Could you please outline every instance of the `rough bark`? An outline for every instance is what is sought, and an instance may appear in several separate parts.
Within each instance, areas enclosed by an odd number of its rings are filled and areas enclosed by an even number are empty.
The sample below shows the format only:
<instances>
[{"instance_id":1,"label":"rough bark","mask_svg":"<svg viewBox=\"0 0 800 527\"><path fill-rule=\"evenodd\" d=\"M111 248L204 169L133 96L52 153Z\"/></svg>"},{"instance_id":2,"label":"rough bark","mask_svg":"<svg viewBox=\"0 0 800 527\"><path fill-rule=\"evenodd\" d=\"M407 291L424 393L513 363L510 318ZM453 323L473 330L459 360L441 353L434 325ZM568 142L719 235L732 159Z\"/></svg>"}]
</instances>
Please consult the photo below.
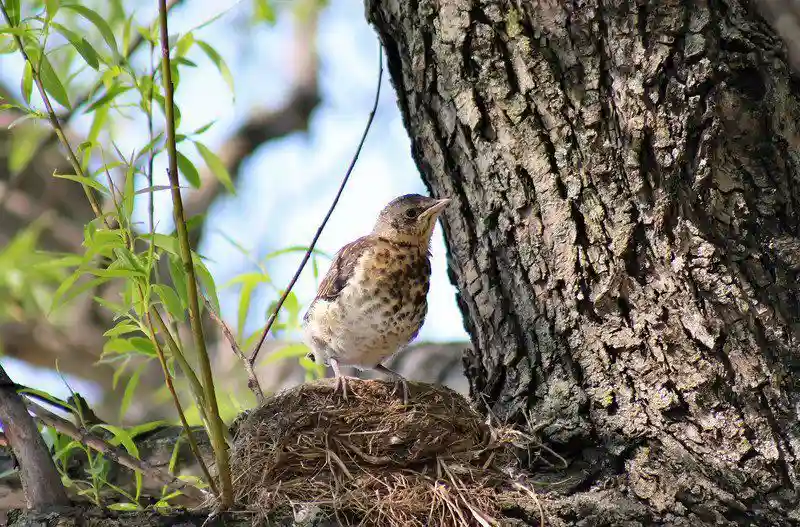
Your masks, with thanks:
<instances>
[{"instance_id":1,"label":"rough bark","mask_svg":"<svg viewBox=\"0 0 800 527\"><path fill-rule=\"evenodd\" d=\"M15 461L19 467L19 475L27 509L39 510L50 507L67 505L69 501L54 463L32 417L29 415L22 397L18 395L11 380L1 366L0 369L0 423L7 441L13 452Z\"/></svg>"},{"instance_id":2,"label":"rough bark","mask_svg":"<svg viewBox=\"0 0 800 527\"><path fill-rule=\"evenodd\" d=\"M619 525L627 521L675 525L787 525L800 519L796 489L800 483L797 350L800 315L800 174L800 84L789 67L785 46L751 2L736 0L665 1L603 0L570 1L536 0L367 0L367 15L382 40L417 164L433 194L455 199L443 220L452 278L475 350L465 361L472 395L498 418L531 425L568 460L576 482L563 500L551 502L550 512L564 524Z\"/></svg>"}]
</instances>

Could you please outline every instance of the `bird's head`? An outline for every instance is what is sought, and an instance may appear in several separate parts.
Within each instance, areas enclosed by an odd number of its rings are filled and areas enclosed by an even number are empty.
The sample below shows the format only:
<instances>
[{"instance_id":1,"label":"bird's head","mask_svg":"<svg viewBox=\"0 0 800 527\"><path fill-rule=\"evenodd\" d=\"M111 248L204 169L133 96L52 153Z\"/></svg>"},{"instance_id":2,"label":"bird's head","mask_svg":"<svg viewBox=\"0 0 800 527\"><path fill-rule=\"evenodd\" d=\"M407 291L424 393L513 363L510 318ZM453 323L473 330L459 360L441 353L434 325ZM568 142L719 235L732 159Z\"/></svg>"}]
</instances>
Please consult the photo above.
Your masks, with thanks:
<instances>
[{"instance_id":1,"label":"bird's head","mask_svg":"<svg viewBox=\"0 0 800 527\"><path fill-rule=\"evenodd\" d=\"M409 194L397 198L392 201L380 212L372 233L400 242L424 245L429 244L435 224L440 214L451 199L437 199L415 194Z\"/></svg>"}]
</instances>

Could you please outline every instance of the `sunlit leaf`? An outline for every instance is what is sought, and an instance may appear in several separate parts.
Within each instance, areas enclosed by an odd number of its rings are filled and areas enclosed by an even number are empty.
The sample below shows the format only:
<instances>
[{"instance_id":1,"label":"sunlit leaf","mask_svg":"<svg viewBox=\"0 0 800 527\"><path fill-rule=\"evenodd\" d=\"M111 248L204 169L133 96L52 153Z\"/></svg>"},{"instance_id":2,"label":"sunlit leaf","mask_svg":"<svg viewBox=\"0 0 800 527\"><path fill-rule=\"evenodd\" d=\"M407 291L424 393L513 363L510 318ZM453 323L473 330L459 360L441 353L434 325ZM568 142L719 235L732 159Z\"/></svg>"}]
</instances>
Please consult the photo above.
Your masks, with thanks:
<instances>
[{"instance_id":1,"label":"sunlit leaf","mask_svg":"<svg viewBox=\"0 0 800 527\"><path fill-rule=\"evenodd\" d=\"M106 331L103 335L106 337L116 337L128 333L136 332L141 331L139 327L126 321L122 321L115 326L111 329Z\"/></svg>"},{"instance_id":2,"label":"sunlit leaf","mask_svg":"<svg viewBox=\"0 0 800 527\"><path fill-rule=\"evenodd\" d=\"M250 306L253 290L260 284L269 281L268 277L260 273L246 273L237 277L229 283L241 283L242 285L238 309L237 318L238 323L237 328L237 333L240 339L242 338L246 321Z\"/></svg>"},{"instance_id":3,"label":"sunlit leaf","mask_svg":"<svg viewBox=\"0 0 800 527\"><path fill-rule=\"evenodd\" d=\"M39 78L46 92L52 96L58 103L67 108L71 108L67 92L59 79L57 74L48 60L46 55L41 55L38 60Z\"/></svg>"},{"instance_id":4,"label":"sunlit leaf","mask_svg":"<svg viewBox=\"0 0 800 527\"><path fill-rule=\"evenodd\" d=\"M139 453L138 448L129 433L125 430L123 428L107 424L97 424L92 427L93 429L98 428L104 429L112 433L114 437L110 442L113 446L122 445L130 455L136 458L139 458ZM134 473L136 484L136 494L135 499L139 500L142 484L142 475L140 471L135 471Z\"/></svg>"},{"instance_id":5,"label":"sunlit leaf","mask_svg":"<svg viewBox=\"0 0 800 527\"><path fill-rule=\"evenodd\" d=\"M138 388L140 377L144 368L147 366L147 362L144 362L135 370L129 379L124 392L123 395L120 406L118 420L122 422L129 408L136 390Z\"/></svg>"},{"instance_id":6,"label":"sunlit leaf","mask_svg":"<svg viewBox=\"0 0 800 527\"><path fill-rule=\"evenodd\" d=\"M298 343L296 344L291 344L280 348L266 355L260 362L267 364L289 358L304 357L309 352L309 348L303 344Z\"/></svg>"},{"instance_id":7,"label":"sunlit leaf","mask_svg":"<svg viewBox=\"0 0 800 527\"><path fill-rule=\"evenodd\" d=\"M235 195L235 189L230 175L227 169L217 155L200 142L195 142L198 151L215 177L226 187L229 192Z\"/></svg>"},{"instance_id":8,"label":"sunlit leaf","mask_svg":"<svg viewBox=\"0 0 800 527\"><path fill-rule=\"evenodd\" d=\"M186 309L188 305L187 294L187 279L186 274L178 256L170 253L169 261L170 276L175 287L176 293L180 299L183 309Z\"/></svg>"},{"instance_id":9,"label":"sunlit leaf","mask_svg":"<svg viewBox=\"0 0 800 527\"><path fill-rule=\"evenodd\" d=\"M99 31L111 50L116 54L118 54L118 47L112 30L109 24L101 15L89 8L78 4L62 4L62 8L67 9L71 9L96 26Z\"/></svg>"},{"instance_id":10,"label":"sunlit leaf","mask_svg":"<svg viewBox=\"0 0 800 527\"><path fill-rule=\"evenodd\" d=\"M20 4L19 0L6 0L5 5L8 12L9 18L12 26L18 26L20 22Z\"/></svg>"},{"instance_id":11,"label":"sunlit leaf","mask_svg":"<svg viewBox=\"0 0 800 527\"><path fill-rule=\"evenodd\" d=\"M45 5L48 19L52 19L57 12L60 6L60 0L45 0Z\"/></svg>"},{"instance_id":12,"label":"sunlit leaf","mask_svg":"<svg viewBox=\"0 0 800 527\"><path fill-rule=\"evenodd\" d=\"M171 254L178 256L180 255L179 244L177 237L157 233L144 235L141 237L149 240L157 247L166 251Z\"/></svg>"},{"instance_id":13,"label":"sunlit leaf","mask_svg":"<svg viewBox=\"0 0 800 527\"><path fill-rule=\"evenodd\" d=\"M199 173L193 163L185 156L181 153L177 151L177 162L179 171L194 188L200 188L201 182Z\"/></svg>"},{"instance_id":14,"label":"sunlit leaf","mask_svg":"<svg viewBox=\"0 0 800 527\"><path fill-rule=\"evenodd\" d=\"M54 173L53 176L60 179L65 179L77 182L95 189L105 194L110 195L109 190L105 186L95 179L84 176L80 176L73 174L58 174Z\"/></svg>"},{"instance_id":15,"label":"sunlit leaf","mask_svg":"<svg viewBox=\"0 0 800 527\"><path fill-rule=\"evenodd\" d=\"M26 61L24 65L22 80L21 85L21 91L24 99L27 104L30 104L31 92L32 94L33 81L32 68L30 62Z\"/></svg>"},{"instance_id":16,"label":"sunlit leaf","mask_svg":"<svg viewBox=\"0 0 800 527\"><path fill-rule=\"evenodd\" d=\"M275 23L276 19L276 15L271 0L254 0L253 10L254 22L265 22L271 25Z\"/></svg>"},{"instance_id":17,"label":"sunlit leaf","mask_svg":"<svg viewBox=\"0 0 800 527\"><path fill-rule=\"evenodd\" d=\"M219 315L220 311L219 302L215 283L211 274L200 258L195 256L193 259L195 273L198 279L206 291L206 294L215 312Z\"/></svg>"},{"instance_id":18,"label":"sunlit leaf","mask_svg":"<svg viewBox=\"0 0 800 527\"><path fill-rule=\"evenodd\" d=\"M92 112L99 107L106 105L119 95L132 89L132 87L128 85L115 84L100 98L88 106L86 110L86 113Z\"/></svg>"},{"instance_id":19,"label":"sunlit leaf","mask_svg":"<svg viewBox=\"0 0 800 527\"><path fill-rule=\"evenodd\" d=\"M185 314L183 304L175 291L171 288L167 286L159 284L154 284L153 287L162 304L170 315L177 321L183 322L185 319Z\"/></svg>"},{"instance_id":20,"label":"sunlit leaf","mask_svg":"<svg viewBox=\"0 0 800 527\"><path fill-rule=\"evenodd\" d=\"M215 65L231 91L233 97L235 97L234 82L233 77L226 63L219 53L212 47L204 41L198 39L194 41L205 53L208 57Z\"/></svg>"},{"instance_id":21,"label":"sunlit leaf","mask_svg":"<svg viewBox=\"0 0 800 527\"><path fill-rule=\"evenodd\" d=\"M185 56L191 48L194 43L194 36L192 32L188 32L179 39L176 45L175 59L177 59Z\"/></svg>"},{"instance_id":22,"label":"sunlit leaf","mask_svg":"<svg viewBox=\"0 0 800 527\"><path fill-rule=\"evenodd\" d=\"M135 503L125 502L120 502L107 505L107 508L111 510L124 511L136 511L141 509L141 507ZM141 473L136 472L137 479L141 479Z\"/></svg>"},{"instance_id":23,"label":"sunlit leaf","mask_svg":"<svg viewBox=\"0 0 800 527\"><path fill-rule=\"evenodd\" d=\"M97 53L91 45L86 39L60 24L53 22L51 25L68 40L89 66L96 70L99 70L99 58Z\"/></svg>"},{"instance_id":24,"label":"sunlit leaf","mask_svg":"<svg viewBox=\"0 0 800 527\"><path fill-rule=\"evenodd\" d=\"M54 295L51 311L67 303L74 298L79 295L108 281L108 278L101 277L87 281L74 287L71 287L76 283L63 282Z\"/></svg>"}]
</instances>

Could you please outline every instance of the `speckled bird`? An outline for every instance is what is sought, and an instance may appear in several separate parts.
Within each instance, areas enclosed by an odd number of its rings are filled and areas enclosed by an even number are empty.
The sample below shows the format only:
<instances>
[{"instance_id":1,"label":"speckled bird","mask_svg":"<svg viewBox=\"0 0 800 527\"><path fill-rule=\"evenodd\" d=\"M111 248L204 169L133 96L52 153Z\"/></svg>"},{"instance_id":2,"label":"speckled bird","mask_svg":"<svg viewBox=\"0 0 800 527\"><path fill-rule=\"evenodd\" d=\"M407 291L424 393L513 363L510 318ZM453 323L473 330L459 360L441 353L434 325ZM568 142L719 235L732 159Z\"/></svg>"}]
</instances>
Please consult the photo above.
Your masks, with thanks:
<instances>
[{"instance_id":1,"label":"speckled bird","mask_svg":"<svg viewBox=\"0 0 800 527\"><path fill-rule=\"evenodd\" d=\"M336 254L330 268L320 284L319 289L304 318L304 338L312 351L307 356L316 362L331 366L336 378L335 391L341 390L347 400L347 378L341 375L340 365L351 365L361 370L372 369L387 375L402 386L404 403L408 401L408 387L404 378L381 363L411 342L417 335L425 320L431 270L430 261L430 241L437 219L450 200L410 194L393 199L380 213L371 233L344 246Z\"/></svg>"}]
</instances>

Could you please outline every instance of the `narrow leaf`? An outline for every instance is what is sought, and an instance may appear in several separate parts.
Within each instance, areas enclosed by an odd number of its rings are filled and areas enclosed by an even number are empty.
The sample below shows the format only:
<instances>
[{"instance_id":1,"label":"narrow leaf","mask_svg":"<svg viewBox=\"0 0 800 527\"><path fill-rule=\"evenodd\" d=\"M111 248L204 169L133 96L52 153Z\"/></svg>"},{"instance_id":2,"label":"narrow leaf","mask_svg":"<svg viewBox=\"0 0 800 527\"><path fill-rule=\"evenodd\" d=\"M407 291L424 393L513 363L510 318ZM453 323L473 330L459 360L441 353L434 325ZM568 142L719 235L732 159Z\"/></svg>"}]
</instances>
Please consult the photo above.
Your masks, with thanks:
<instances>
[{"instance_id":1,"label":"narrow leaf","mask_svg":"<svg viewBox=\"0 0 800 527\"><path fill-rule=\"evenodd\" d=\"M235 189L230 175L227 169L217 155L200 142L195 142L198 151L215 177L227 188L230 193L235 194Z\"/></svg>"},{"instance_id":2,"label":"narrow leaf","mask_svg":"<svg viewBox=\"0 0 800 527\"><path fill-rule=\"evenodd\" d=\"M46 92L50 94L58 103L67 108L71 108L68 96L66 91L58 76L49 61L46 55L42 55L39 59L39 77Z\"/></svg>"},{"instance_id":3,"label":"narrow leaf","mask_svg":"<svg viewBox=\"0 0 800 527\"><path fill-rule=\"evenodd\" d=\"M195 40L195 42L205 53L208 57L215 65L231 91L232 94L235 98L234 82L233 77L226 63L219 53L215 49L205 42L201 40Z\"/></svg>"},{"instance_id":4,"label":"narrow leaf","mask_svg":"<svg viewBox=\"0 0 800 527\"><path fill-rule=\"evenodd\" d=\"M73 4L64 4L60 7L67 9L71 9L96 26L99 31L111 50L116 54L118 54L118 47L111 27L105 19L95 11L83 5Z\"/></svg>"},{"instance_id":5,"label":"narrow leaf","mask_svg":"<svg viewBox=\"0 0 800 527\"><path fill-rule=\"evenodd\" d=\"M80 176L73 174L55 174L54 172L53 176L57 178L70 180L77 182L95 189L107 195L111 195L109 191L106 187L96 180L85 176Z\"/></svg>"},{"instance_id":6,"label":"narrow leaf","mask_svg":"<svg viewBox=\"0 0 800 527\"><path fill-rule=\"evenodd\" d=\"M26 61L24 67L22 80L21 85L21 89L23 97L26 103L30 105L31 92L32 94L33 81L32 68L30 62Z\"/></svg>"},{"instance_id":7,"label":"narrow leaf","mask_svg":"<svg viewBox=\"0 0 800 527\"><path fill-rule=\"evenodd\" d=\"M162 304L170 315L177 321L183 322L185 319L185 313L181 300L173 289L167 286L159 284L154 284L153 288L158 296Z\"/></svg>"},{"instance_id":8,"label":"narrow leaf","mask_svg":"<svg viewBox=\"0 0 800 527\"><path fill-rule=\"evenodd\" d=\"M200 174L192 162L185 156L179 152L177 154L177 162L179 171L194 188L200 188L201 184Z\"/></svg>"},{"instance_id":9,"label":"narrow leaf","mask_svg":"<svg viewBox=\"0 0 800 527\"><path fill-rule=\"evenodd\" d=\"M144 361L134 372L127 383L123 395L120 407L118 420L122 423L129 408L136 390L139 384L140 377L144 368L148 363Z\"/></svg>"}]
</instances>

